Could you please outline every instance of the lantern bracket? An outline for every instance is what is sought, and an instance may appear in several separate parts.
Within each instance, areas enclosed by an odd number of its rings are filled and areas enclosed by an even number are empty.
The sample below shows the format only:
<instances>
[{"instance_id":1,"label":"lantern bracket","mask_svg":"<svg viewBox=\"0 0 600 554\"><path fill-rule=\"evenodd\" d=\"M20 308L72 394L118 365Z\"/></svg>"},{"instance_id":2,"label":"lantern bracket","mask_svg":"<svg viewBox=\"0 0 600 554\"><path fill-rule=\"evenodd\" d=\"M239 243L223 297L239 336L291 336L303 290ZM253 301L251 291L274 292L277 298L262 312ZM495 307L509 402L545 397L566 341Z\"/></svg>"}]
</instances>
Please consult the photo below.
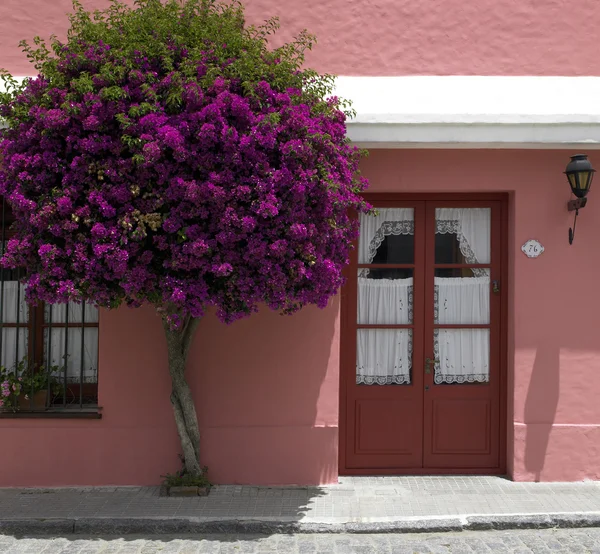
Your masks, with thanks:
<instances>
[{"instance_id":1,"label":"lantern bracket","mask_svg":"<svg viewBox=\"0 0 600 554\"><path fill-rule=\"evenodd\" d=\"M572 245L574 238L575 234L576 224L577 218L579 214L579 209L583 208L587 205L587 200L586 196L581 198L577 198L568 202L568 211L570 212L575 211L574 223L572 228L569 228L569 244Z\"/></svg>"},{"instance_id":2,"label":"lantern bracket","mask_svg":"<svg viewBox=\"0 0 600 554\"><path fill-rule=\"evenodd\" d=\"M583 198L577 198L568 202L568 210L569 212L576 211L576 212L581 208L585 207L587 203L587 198L585 197Z\"/></svg>"},{"instance_id":3,"label":"lantern bracket","mask_svg":"<svg viewBox=\"0 0 600 554\"><path fill-rule=\"evenodd\" d=\"M572 245L574 239L576 226L576 223L579 211L579 208L574 208L575 214L573 226L572 228L569 228L569 244Z\"/></svg>"}]
</instances>

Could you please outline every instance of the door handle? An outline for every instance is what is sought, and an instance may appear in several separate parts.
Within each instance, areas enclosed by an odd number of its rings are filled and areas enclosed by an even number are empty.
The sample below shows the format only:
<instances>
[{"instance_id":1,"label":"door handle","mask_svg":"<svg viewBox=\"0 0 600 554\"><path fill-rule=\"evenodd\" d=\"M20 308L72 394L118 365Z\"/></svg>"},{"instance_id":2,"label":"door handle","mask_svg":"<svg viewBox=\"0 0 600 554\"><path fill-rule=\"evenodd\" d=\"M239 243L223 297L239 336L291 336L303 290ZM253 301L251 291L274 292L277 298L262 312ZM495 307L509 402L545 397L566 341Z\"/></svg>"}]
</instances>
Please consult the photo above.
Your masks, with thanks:
<instances>
[{"instance_id":1,"label":"door handle","mask_svg":"<svg viewBox=\"0 0 600 554\"><path fill-rule=\"evenodd\" d=\"M431 374L431 369L435 364L439 362L439 360L437 359L433 359L428 357L426 358L425 359L425 373L427 374Z\"/></svg>"}]
</instances>

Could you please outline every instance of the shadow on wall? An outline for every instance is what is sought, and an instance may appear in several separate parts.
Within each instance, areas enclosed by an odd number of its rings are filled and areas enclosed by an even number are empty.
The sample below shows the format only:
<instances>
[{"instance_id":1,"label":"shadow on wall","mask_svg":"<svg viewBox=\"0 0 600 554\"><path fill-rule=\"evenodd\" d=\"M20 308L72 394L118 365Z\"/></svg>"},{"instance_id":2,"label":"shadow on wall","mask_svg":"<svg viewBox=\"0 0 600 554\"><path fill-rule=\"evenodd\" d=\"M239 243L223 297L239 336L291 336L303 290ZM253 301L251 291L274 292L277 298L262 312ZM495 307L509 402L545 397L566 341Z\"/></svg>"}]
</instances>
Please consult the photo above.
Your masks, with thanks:
<instances>
[{"instance_id":1,"label":"shadow on wall","mask_svg":"<svg viewBox=\"0 0 600 554\"><path fill-rule=\"evenodd\" d=\"M545 461L553 423L555 419L560 393L560 345L555 341L544 341L542 345L537 348L524 409L524 417L527 424L526 431L525 464L527 471L535 475L535 481L540 481Z\"/></svg>"},{"instance_id":2,"label":"shadow on wall","mask_svg":"<svg viewBox=\"0 0 600 554\"><path fill-rule=\"evenodd\" d=\"M284 484L315 484L336 482L338 473L339 318L339 297L334 297L326 309L307 307L292 316L282 316L265 308L248 318L228 326L219 322L213 314L208 315L201 323L190 354L187 373L196 401L202 436L202 462L209 467L209 475L214 482L273 485Z\"/></svg>"}]
</instances>

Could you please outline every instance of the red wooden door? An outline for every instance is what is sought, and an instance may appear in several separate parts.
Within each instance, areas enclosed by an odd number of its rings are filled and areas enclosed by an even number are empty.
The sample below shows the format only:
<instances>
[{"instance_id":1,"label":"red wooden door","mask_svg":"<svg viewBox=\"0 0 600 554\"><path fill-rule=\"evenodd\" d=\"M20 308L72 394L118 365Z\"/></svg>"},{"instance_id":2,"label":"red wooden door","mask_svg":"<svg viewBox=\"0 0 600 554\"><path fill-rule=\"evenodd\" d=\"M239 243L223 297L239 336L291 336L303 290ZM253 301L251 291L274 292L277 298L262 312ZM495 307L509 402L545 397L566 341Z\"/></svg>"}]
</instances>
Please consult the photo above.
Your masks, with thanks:
<instances>
[{"instance_id":1,"label":"red wooden door","mask_svg":"<svg viewBox=\"0 0 600 554\"><path fill-rule=\"evenodd\" d=\"M499 466L500 404L500 281L502 249L501 236L501 202L447 201L430 201L426 209L426 293L424 389L424 468L495 468Z\"/></svg>"},{"instance_id":2,"label":"red wooden door","mask_svg":"<svg viewBox=\"0 0 600 554\"><path fill-rule=\"evenodd\" d=\"M414 369L423 365L425 258L425 203L421 201L406 203L380 201L377 205L381 214L401 214L389 223L398 227L385 236L382 232L374 238L373 249L361 237L358 248L354 250L350 267L351 274L345 289L346 317L343 352L346 389L348 433L346 464L348 468L406 468L421 467L423 460L423 373ZM369 311L377 302L374 297L379 291L369 291L361 296L360 286L366 283L376 287L380 284L405 285L394 311L391 315L385 309ZM398 344L400 348L395 360L400 367L381 376L361 370L360 353L366 351L366 356L374 358L373 364L388 362L384 353ZM378 216L373 234L379 233L379 223L388 224L384 216Z\"/></svg>"},{"instance_id":3,"label":"red wooden door","mask_svg":"<svg viewBox=\"0 0 600 554\"><path fill-rule=\"evenodd\" d=\"M351 259L348 282L343 291L342 350L342 410L341 471L348 473L431 473L462 472L497 473L503 471L502 426L501 422L503 379L501 368L503 243L502 236L503 203L499 200L455 200L448 197L407 201L373 197L369 199L378 209L378 215L361 217L361 237Z\"/></svg>"}]
</instances>

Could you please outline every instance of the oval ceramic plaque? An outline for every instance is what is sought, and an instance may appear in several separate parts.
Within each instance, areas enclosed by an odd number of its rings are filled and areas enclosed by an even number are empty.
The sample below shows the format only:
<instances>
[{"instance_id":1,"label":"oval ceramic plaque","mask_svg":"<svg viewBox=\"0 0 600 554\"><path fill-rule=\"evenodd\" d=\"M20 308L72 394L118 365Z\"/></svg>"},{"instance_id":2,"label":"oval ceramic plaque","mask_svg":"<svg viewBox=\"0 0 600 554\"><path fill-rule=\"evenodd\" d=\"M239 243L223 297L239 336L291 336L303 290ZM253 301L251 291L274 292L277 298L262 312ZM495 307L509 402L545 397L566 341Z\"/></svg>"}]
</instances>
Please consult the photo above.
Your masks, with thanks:
<instances>
[{"instance_id":1,"label":"oval ceramic plaque","mask_svg":"<svg viewBox=\"0 0 600 554\"><path fill-rule=\"evenodd\" d=\"M538 241L534 239L530 239L524 244L521 249L527 257L531 258L535 258L541 255L545 250L543 245Z\"/></svg>"}]
</instances>

